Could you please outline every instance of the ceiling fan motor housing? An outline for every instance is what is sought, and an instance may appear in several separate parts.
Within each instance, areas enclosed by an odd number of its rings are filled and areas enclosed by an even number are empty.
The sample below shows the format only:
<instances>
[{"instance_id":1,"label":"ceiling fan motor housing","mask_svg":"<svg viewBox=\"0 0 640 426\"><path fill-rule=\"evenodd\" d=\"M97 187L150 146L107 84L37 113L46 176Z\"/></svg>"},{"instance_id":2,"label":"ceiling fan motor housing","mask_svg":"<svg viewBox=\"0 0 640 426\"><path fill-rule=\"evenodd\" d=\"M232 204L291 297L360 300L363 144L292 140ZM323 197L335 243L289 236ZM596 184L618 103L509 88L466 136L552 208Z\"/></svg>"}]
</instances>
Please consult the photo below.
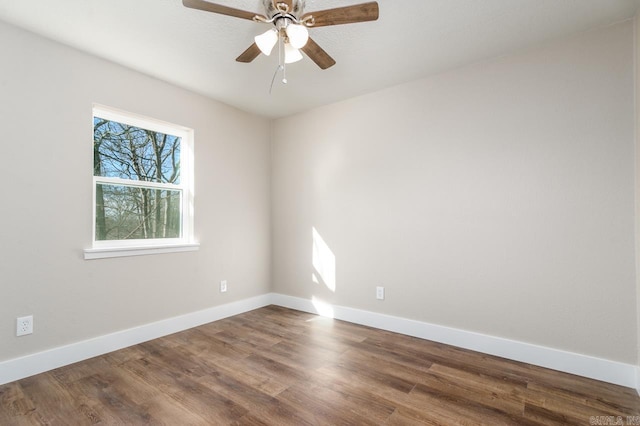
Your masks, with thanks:
<instances>
[{"instance_id":1,"label":"ceiling fan motor housing","mask_svg":"<svg viewBox=\"0 0 640 426\"><path fill-rule=\"evenodd\" d=\"M272 18L277 15L282 12L275 6L282 1L278 0L263 0L263 2L266 14L267 17ZM287 12L297 18L300 17L304 9L305 4L305 0L293 0L285 3L291 3L291 9Z\"/></svg>"}]
</instances>

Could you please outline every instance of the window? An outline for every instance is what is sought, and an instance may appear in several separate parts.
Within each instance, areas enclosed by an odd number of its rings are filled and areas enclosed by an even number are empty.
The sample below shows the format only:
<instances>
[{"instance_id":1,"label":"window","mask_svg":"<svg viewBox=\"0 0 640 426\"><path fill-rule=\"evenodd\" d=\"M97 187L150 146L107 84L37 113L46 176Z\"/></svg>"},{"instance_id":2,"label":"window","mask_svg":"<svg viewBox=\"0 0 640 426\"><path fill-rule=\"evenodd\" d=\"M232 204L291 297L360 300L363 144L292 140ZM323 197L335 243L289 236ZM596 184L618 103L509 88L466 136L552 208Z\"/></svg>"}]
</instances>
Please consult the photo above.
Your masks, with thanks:
<instances>
[{"instance_id":1,"label":"window","mask_svg":"<svg viewBox=\"0 0 640 426\"><path fill-rule=\"evenodd\" d=\"M93 106L93 247L84 251L86 259L156 253L160 252L193 250L198 247L193 240L193 204L192 131L186 128L130 114L100 106Z\"/></svg>"}]
</instances>

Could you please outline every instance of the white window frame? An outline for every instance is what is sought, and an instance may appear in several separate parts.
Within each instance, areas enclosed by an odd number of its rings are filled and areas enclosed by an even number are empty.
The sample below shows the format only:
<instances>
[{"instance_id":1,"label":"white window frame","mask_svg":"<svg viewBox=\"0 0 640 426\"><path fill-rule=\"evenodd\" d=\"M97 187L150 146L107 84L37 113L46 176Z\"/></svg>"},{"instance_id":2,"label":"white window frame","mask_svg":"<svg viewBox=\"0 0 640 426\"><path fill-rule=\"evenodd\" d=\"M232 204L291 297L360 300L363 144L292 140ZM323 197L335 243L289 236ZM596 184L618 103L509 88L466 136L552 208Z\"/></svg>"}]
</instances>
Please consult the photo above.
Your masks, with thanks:
<instances>
[{"instance_id":1,"label":"white window frame","mask_svg":"<svg viewBox=\"0 0 640 426\"><path fill-rule=\"evenodd\" d=\"M84 250L84 259L92 259L189 251L197 250L199 246L194 237L194 187L193 130L185 127L146 117L94 103L91 128L93 132L93 121L96 116L109 120L161 133L177 136L181 138L180 157L180 183L176 185L152 182L147 182L109 177L93 176L92 217L92 243L90 248ZM182 191L181 204L182 221L180 238L167 238L120 240L96 240L96 188L98 183L176 190Z\"/></svg>"}]
</instances>

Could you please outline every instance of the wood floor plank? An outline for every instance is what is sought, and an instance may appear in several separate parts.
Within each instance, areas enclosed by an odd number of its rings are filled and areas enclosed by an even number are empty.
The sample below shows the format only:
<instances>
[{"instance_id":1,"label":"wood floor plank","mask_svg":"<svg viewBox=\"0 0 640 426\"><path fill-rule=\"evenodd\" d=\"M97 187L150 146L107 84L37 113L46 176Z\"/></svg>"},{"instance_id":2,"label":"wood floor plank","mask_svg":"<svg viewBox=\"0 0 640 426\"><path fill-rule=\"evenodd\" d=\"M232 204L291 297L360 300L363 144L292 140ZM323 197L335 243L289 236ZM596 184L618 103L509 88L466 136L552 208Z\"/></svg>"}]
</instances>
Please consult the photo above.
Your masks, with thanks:
<instances>
[{"instance_id":1,"label":"wood floor plank","mask_svg":"<svg viewBox=\"0 0 640 426\"><path fill-rule=\"evenodd\" d=\"M251 356L242 360L230 359L216 365L215 369L232 375L242 382L270 396L275 396L297 381L289 376L285 376L280 374L273 374L259 367L255 364L251 362L250 358L256 355Z\"/></svg>"},{"instance_id":2,"label":"wood floor plank","mask_svg":"<svg viewBox=\"0 0 640 426\"><path fill-rule=\"evenodd\" d=\"M526 402L530 411L535 411L536 408L543 409L547 417L556 417L549 415L554 413L563 416L569 421L585 424L589 422L591 417L602 416L626 417L640 414L637 406L633 407L623 405L609 401L600 397L586 397L582 394L560 389L546 387L533 383L528 386L526 393ZM539 415L543 412L538 410Z\"/></svg>"},{"instance_id":3,"label":"wood floor plank","mask_svg":"<svg viewBox=\"0 0 640 426\"><path fill-rule=\"evenodd\" d=\"M274 342L272 339L264 339L257 333L242 329L236 328L231 328L226 330L219 332L214 335L217 339L227 344L243 350L249 353L254 353L259 352L262 348L267 348L279 342L279 341Z\"/></svg>"},{"instance_id":4,"label":"wood floor plank","mask_svg":"<svg viewBox=\"0 0 640 426\"><path fill-rule=\"evenodd\" d=\"M546 409L546 408L534 405L526 404L525 407L524 417L538 425L558 426L581 426L581 425L590 424L583 419L576 418L568 413L564 413Z\"/></svg>"},{"instance_id":5,"label":"wood floor plank","mask_svg":"<svg viewBox=\"0 0 640 426\"><path fill-rule=\"evenodd\" d=\"M412 347L415 343L412 338L403 344L403 339L393 338L394 339L369 338L358 345L359 349L393 360L399 360L408 365L428 365L437 364L499 379L517 382L523 385L527 383L527 371L526 365L465 350L427 341L422 349L418 347Z\"/></svg>"},{"instance_id":6,"label":"wood floor plank","mask_svg":"<svg viewBox=\"0 0 640 426\"><path fill-rule=\"evenodd\" d=\"M210 421L220 424L228 424L246 414L248 410L219 394L203 386L193 379L179 372L172 371L169 364L144 359L128 361L122 367L139 376L149 384L158 387L167 395L190 411L197 413L202 417Z\"/></svg>"},{"instance_id":7,"label":"wood floor plank","mask_svg":"<svg viewBox=\"0 0 640 426\"><path fill-rule=\"evenodd\" d=\"M18 381L0 386L0 425L119 425L123 424L184 425L323 425L327 424L448 425L588 425L592 416L623 416L640 415L640 399L635 390L454 347L275 306L268 306Z\"/></svg>"},{"instance_id":8,"label":"wood floor plank","mask_svg":"<svg viewBox=\"0 0 640 426\"><path fill-rule=\"evenodd\" d=\"M409 366L401 362L396 362L386 358L379 357L366 351L356 350L350 350L341 355L340 360L361 365L367 365L381 372L395 376L401 379L415 383L421 383L423 375L430 371L432 364L418 365Z\"/></svg>"},{"instance_id":9,"label":"wood floor plank","mask_svg":"<svg viewBox=\"0 0 640 426\"><path fill-rule=\"evenodd\" d=\"M0 424L8 424L21 416L25 416L31 411L35 410L35 406L32 400L25 395L21 386L17 381L0 387Z\"/></svg>"},{"instance_id":10,"label":"wood floor plank","mask_svg":"<svg viewBox=\"0 0 640 426\"><path fill-rule=\"evenodd\" d=\"M437 418L445 415L450 416L452 412L456 419L463 424L513 425L516 424L525 425L533 423L523 417L523 415L515 415L470 399L463 395L432 387L427 387L423 385L416 385L411 394L411 401L407 404L414 412L420 410L423 416L428 418L437 413ZM429 407L429 411L421 410L425 406Z\"/></svg>"},{"instance_id":11,"label":"wood floor plank","mask_svg":"<svg viewBox=\"0 0 640 426\"><path fill-rule=\"evenodd\" d=\"M198 413L188 409L184 406L166 395L160 395L145 402L144 409L148 412L153 413L154 420L150 424L165 425L169 426L178 425L205 425L210 423L206 418L202 417Z\"/></svg>"},{"instance_id":12,"label":"wood floor plank","mask_svg":"<svg viewBox=\"0 0 640 426\"><path fill-rule=\"evenodd\" d=\"M385 423L385 425L392 426L415 426L430 425L434 425L445 424L443 423L436 423L428 419L424 419L424 420L411 417L399 410L395 410L394 412Z\"/></svg>"},{"instance_id":13,"label":"wood floor plank","mask_svg":"<svg viewBox=\"0 0 640 426\"><path fill-rule=\"evenodd\" d=\"M267 426L270 425L263 420L257 417L250 413L231 423L232 426Z\"/></svg>"},{"instance_id":14,"label":"wood floor plank","mask_svg":"<svg viewBox=\"0 0 640 426\"><path fill-rule=\"evenodd\" d=\"M480 419L473 419L465 418L455 411L445 406L430 406L428 411L413 409L405 406L401 406L396 409L386 424L393 425L428 425L432 426L455 425L461 425L467 426L483 424Z\"/></svg>"},{"instance_id":15,"label":"wood floor plank","mask_svg":"<svg viewBox=\"0 0 640 426\"><path fill-rule=\"evenodd\" d=\"M366 339L356 345L356 349L361 352L379 358L419 370L428 371L433 363L433 359L422 356L418 357L410 353L404 352L402 349L391 346L392 347L385 347L381 345L373 343L370 339Z\"/></svg>"},{"instance_id":16,"label":"wood floor plank","mask_svg":"<svg viewBox=\"0 0 640 426\"><path fill-rule=\"evenodd\" d=\"M332 416L338 415L338 422L361 424L383 424L395 410L394 406L386 401L378 400L360 392L354 392L351 388L334 383L333 386L326 386L321 383L316 384L300 383L277 395L279 399L284 399L306 411L317 412L314 407L320 405L324 411L328 410ZM325 417L322 423L332 423L332 417Z\"/></svg>"},{"instance_id":17,"label":"wood floor plank","mask_svg":"<svg viewBox=\"0 0 640 426\"><path fill-rule=\"evenodd\" d=\"M76 410L88 417L91 423L115 424L127 421L138 423L147 423L153 420L153 416L136 400L131 398L132 393L129 388L121 383L112 375L95 374L73 382L64 388L71 394L76 396L72 405ZM68 415L73 415L72 410Z\"/></svg>"},{"instance_id":18,"label":"wood floor plank","mask_svg":"<svg viewBox=\"0 0 640 426\"><path fill-rule=\"evenodd\" d=\"M269 348L264 349L261 353L264 357L269 358L280 363L294 368L302 372L306 372L314 370L330 364L339 356L332 353L330 359L325 358L310 349L301 348L290 341L283 341Z\"/></svg>"},{"instance_id":19,"label":"wood floor plank","mask_svg":"<svg viewBox=\"0 0 640 426\"><path fill-rule=\"evenodd\" d=\"M424 375L425 379L419 385L441 391L453 396L459 396L471 401L517 416L523 416L527 387L523 385L506 382L494 378L434 364L431 369L430 373Z\"/></svg>"},{"instance_id":20,"label":"wood floor plank","mask_svg":"<svg viewBox=\"0 0 640 426\"><path fill-rule=\"evenodd\" d=\"M344 372L348 371L360 380L365 380L377 386L394 389L400 392L409 393L416 385L416 380L407 379L400 377L393 372L389 372L377 369L375 364L366 368L362 368L362 363L354 362L347 358L343 358L334 366L339 369L339 371Z\"/></svg>"},{"instance_id":21,"label":"wood floor plank","mask_svg":"<svg viewBox=\"0 0 640 426\"><path fill-rule=\"evenodd\" d=\"M318 399L316 393L312 394L306 389L290 388L281 393L277 398L288 402L295 408L297 413L309 423L319 425L335 425L339 424L350 425L376 425L382 423L372 418L364 416L354 410L342 401L337 399L329 400Z\"/></svg>"},{"instance_id":22,"label":"wood floor plank","mask_svg":"<svg viewBox=\"0 0 640 426\"><path fill-rule=\"evenodd\" d=\"M103 373L108 372L112 369L113 365L106 357L97 357L76 363L60 368L55 369L49 372L59 383L69 383L103 372Z\"/></svg>"},{"instance_id":23,"label":"wood floor plank","mask_svg":"<svg viewBox=\"0 0 640 426\"><path fill-rule=\"evenodd\" d=\"M213 372L225 373L231 375L236 379L249 386L267 394L273 396L285 389L295 380L289 381L286 376L279 374L271 374L264 368L264 364L252 361L259 356L251 355L246 358L239 358L229 357L222 359L203 356L197 351L193 351L191 347L187 346L175 350L183 357L182 363L189 362L187 373L196 378L200 377L204 374L191 374L192 371L203 371L210 375Z\"/></svg>"},{"instance_id":24,"label":"wood floor plank","mask_svg":"<svg viewBox=\"0 0 640 426\"><path fill-rule=\"evenodd\" d=\"M637 407L638 399L638 395L634 389L618 386L608 383L586 378L580 378L580 380L576 380L577 376L565 373L526 364L522 364L529 370L528 379L529 383L535 383L550 388L561 390L568 390L575 394L579 394L587 398L595 395L604 400L615 401L628 407Z\"/></svg>"},{"instance_id":25,"label":"wood floor plank","mask_svg":"<svg viewBox=\"0 0 640 426\"><path fill-rule=\"evenodd\" d=\"M320 331L311 329L296 337L296 342L301 345L308 347L312 347L324 350L328 350L335 353L343 353L354 348L356 342L349 338L342 337L338 334L327 331Z\"/></svg>"},{"instance_id":26,"label":"wood floor plank","mask_svg":"<svg viewBox=\"0 0 640 426\"><path fill-rule=\"evenodd\" d=\"M306 424L304 417L296 410L284 401L278 398L269 395L243 383L232 376L222 372L216 371L209 375L199 378L198 381L204 386L236 403L241 406L251 407L251 412L257 417L263 419L270 424Z\"/></svg>"},{"instance_id":27,"label":"wood floor plank","mask_svg":"<svg viewBox=\"0 0 640 426\"><path fill-rule=\"evenodd\" d=\"M117 365L125 362L131 359L140 359L148 355L148 352L138 345L136 345L109 353L97 358L106 360L109 363L113 365Z\"/></svg>"},{"instance_id":28,"label":"wood floor plank","mask_svg":"<svg viewBox=\"0 0 640 426\"><path fill-rule=\"evenodd\" d=\"M44 424L64 424L70 418L75 418L78 424L83 425L94 424L94 414L88 410L78 410L76 404L80 404L75 395L72 394L49 373L45 373L40 375L27 378L20 381L24 394L28 397L35 408L27 414L29 417L37 422L44 422ZM137 413L132 412L132 417Z\"/></svg>"},{"instance_id":29,"label":"wood floor plank","mask_svg":"<svg viewBox=\"0 0 640 426\"><path fill-rule=\"evenodd\" d=\"M403 387L399 388L391 386L387 386L381 385L380 381L347 369L340 368L339 366L332 366L322 368L313 373L312 378L313 382L327 387L345 389L357 394L363 394L372 401L385 405L397 407L409 402L409 392Z\"/></svg>"}]
</instances>

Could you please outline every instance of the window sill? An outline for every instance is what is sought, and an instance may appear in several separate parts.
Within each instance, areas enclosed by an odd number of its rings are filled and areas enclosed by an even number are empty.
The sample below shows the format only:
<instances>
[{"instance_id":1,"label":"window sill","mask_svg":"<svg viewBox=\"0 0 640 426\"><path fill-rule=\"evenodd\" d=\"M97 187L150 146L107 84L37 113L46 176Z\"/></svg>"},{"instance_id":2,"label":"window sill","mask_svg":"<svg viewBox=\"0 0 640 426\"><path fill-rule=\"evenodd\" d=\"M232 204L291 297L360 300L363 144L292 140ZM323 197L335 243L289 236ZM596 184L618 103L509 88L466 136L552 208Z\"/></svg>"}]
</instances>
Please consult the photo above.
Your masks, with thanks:
<instances>
[{"instance_id":1,"label":"window sill","mask_svg":"<svg viewBox=\"0 0 640 426\"><path fill-rule=\"evenodd\" d=\"M158 254L194 251L199 250L199 243L191 243L189 244L178 244L172 245L150 246L127 247L109 248L93 248L84 250L84 260L91 260L105 258L123 257Z\"/></svg>"}]
</instances>

